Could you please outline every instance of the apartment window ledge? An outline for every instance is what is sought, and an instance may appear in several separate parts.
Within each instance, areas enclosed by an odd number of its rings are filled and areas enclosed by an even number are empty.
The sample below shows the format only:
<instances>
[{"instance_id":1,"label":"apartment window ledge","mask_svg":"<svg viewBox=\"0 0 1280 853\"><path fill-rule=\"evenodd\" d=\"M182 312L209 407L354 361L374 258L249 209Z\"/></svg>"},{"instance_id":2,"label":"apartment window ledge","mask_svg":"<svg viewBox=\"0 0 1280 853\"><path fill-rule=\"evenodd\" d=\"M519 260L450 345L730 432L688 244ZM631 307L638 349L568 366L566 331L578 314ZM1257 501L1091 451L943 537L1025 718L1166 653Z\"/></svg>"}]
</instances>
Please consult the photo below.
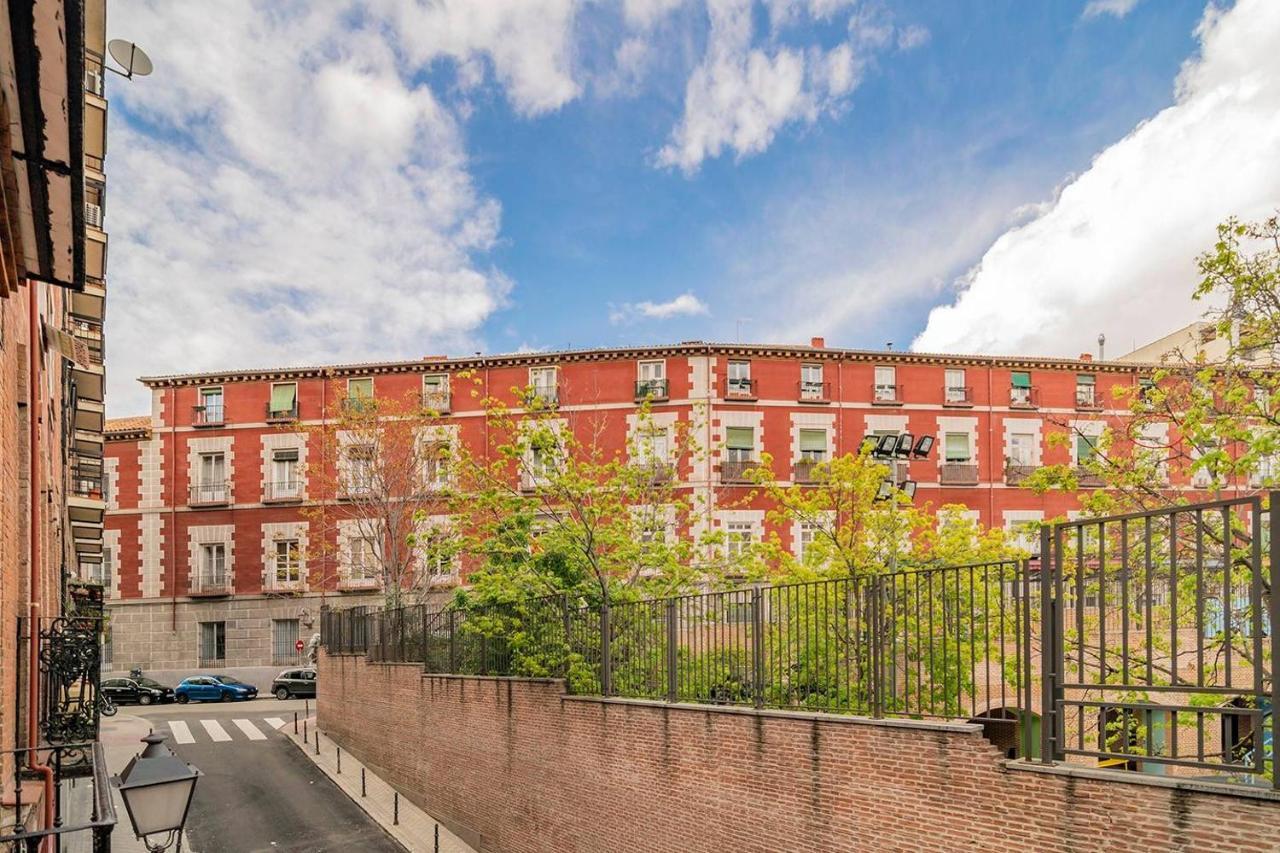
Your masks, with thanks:
<instances>
[{"instance_id":1,"label":"apartment window ledge","mask_svg":"<svg viewBox=\"0 0 1280 853\"><path fill-rule=\"evenodd\" d=\"M832 403L832 400L826 397L817 398L811 397L801 397L797 400L800 404L813 405L828 405Z\"/></svg>"},{"instance_id":2,"label":"apartment window ledge","mask_svg":"<svg viewBox=\"0 0 1280 853\"><path fill-rule=\"evenodd\" d=\"M290 504L300 503L304 501L304 497L301 494L293 496L263 496L261 503L267 505Z\"/></svg>"},{"instance_id":3,"label":"apartment window ledge","mask_svg":"<svg viewBox=\"0 0 1280 853\"><path fill-rule=\"evenodd\" d=\"M230 584L225 587L195 590L189 591L188 596L192 598L206 598L227 597L233 595L234 591Z\"/></svg>"},{"instance_id":4,"label":"apartment window ledge","mask_svg":"<svg viewBox=\"0 0 1280 853\"><path fill-rule=\"evenodd\" d=\"M942 406L949 408L973 408L975 404L971 401L964 400L962 401L944 401Z\"/></svg>"}]
</instances>

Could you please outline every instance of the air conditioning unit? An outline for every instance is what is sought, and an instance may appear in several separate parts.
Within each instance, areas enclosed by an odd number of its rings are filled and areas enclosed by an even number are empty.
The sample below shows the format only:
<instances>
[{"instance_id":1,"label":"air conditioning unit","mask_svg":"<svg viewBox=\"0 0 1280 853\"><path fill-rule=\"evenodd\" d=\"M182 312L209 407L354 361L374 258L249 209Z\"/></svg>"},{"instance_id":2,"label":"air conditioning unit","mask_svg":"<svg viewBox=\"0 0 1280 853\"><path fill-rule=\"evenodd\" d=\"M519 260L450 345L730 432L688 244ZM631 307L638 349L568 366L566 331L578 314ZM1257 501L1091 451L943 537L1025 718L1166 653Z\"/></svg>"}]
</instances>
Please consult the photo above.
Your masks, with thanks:
<instances>
[{"instance_id":1,"label":"air conditioning unit","mask_svg":"<svg viewBox=\"0 0 1280 853\"><path fill-rule=\"evenodd\" d=\"M103 92L103 76L101 71L97 69L86 69L85 80L85 85L86 91L98 96L102 96Z\"/></svg>"},{"instance_id":2,"label":"air conditioning unit","mask_svg":"<svg viewBox=\"0 0 1280 853\"><path fill-rule=\"evenodd\" d=\"M87 225L97 228L102 228L102 209L100 205L85 202L85 221Z\"/></svg>"}]
</instances>

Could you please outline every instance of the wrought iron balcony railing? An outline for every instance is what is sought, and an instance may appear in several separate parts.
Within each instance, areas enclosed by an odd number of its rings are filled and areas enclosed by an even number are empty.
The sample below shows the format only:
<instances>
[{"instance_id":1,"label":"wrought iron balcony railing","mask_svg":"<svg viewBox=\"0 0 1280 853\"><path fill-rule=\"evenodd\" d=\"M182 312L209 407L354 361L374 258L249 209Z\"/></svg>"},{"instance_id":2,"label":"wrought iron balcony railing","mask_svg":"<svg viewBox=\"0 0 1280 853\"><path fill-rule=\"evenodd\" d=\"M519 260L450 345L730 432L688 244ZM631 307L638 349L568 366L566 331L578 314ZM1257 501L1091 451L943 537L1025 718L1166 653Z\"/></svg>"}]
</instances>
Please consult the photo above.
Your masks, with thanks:
<instances>
[{"instance_id":1,"label":"wrought iron balcony railing","mask_svg":"<svg viewBox=\"0 0 1280 853\"><path fill-rule=\"evenodd\" d=\"M899 405L903 403L903 386L899 384L887 384L877 383L872 386L872 403L879 405Z\"/></svg>"},{"instance_id":2,"label":"wrought iron balcony railing","mask_svg":"<svg viewBox=\"0 0 1280 853\"><path fill-rule=\"evenodd\" d=\"M1038 387L1032 386L1012 386L1010 389L1010 408L1033 409L1039 407L1039 391Z\"/></svg>"},{"instance_id":3,"label":"wrought iron balcony railing","mask_svg":"<svg viewBox=\"0 0 1280 853\"><path fill-rule=\"evenodd\" d=\"M231 578L228 572L222 571L200 571L192 578L190 594L196 596L217 596L230 595L233 591L233 586Z\"/></svg>"},{"instance_id":4,"label":"wrought iron balcony railing","mask_svg":"<svg viewBox=\"0 0 1280 853\"><path fill-rule=\"evenodd\" d=\"M451 399L450 392L446 390L440 390L438 391L424 391L421 396L421 404L424 409L441 414L447 414L451 412Z\"/></svg>"},{"instance_id":5,"label":"wrought iron balcony railing","mask_svg":"<svg viewBox=\"0 0 1280 853\"><path fill-rule=\"evenodd\" d=\"M193 406L193 426L222 426L225 422L225 416L223 404L208 404Z\"/></svg>"},{"instance_id":6,"label":"wrought iron balcony railing","mask_svg":"<svg viewBox=\"0 0 1280 853\"><path fill-rule=\"evenodd\" d=\"M724 384L724 391L723 395L725 399L742 400L754 400L758 399L756 380L748 378L726 378Z\"/></svg>"},{"instance_id":7,"label":"wrought iron balcony railing","mask_svg":"<svg viewBox=\"0 0 1280 853\"><path fill-rule=\"evenodd\" d=\"M294 480L278 481L264 483L264 502L273 503L281 503L301 501L303 497L303 482L299 479Z\"/></svg>"},{"instance_id":8,"label":"wrought iron balcony railing","mask_svg":"<svg viewBox=\"0 0 1280 853\"><path fill-rule=\"evenodd\" d=\"M802 459L795 462L793 466L793 482L804 484L813 484L821 481L826 460Z\"/></svg>"},{"instance_id":9,"label":"wrought iron balcony railing","mask_svg":"<svg viewBox=\"0 0 1280 853\"><path fill-rule=\"evenodd\" d=\"M941 485L965 486L977 485L979 479L978 466L972 463L946 462L940 466L940 481Z\"/></svg>"},{"instance_id":10,"label":"wrought iron balcony railing","mask_svg":"<svg viewBox=\"0 0 1280 853\"><path fill-rule=\"evenodd\" d=\"M1005 468L1005 482L1009 485L1017 485L1021 483L1036 470L1036 466L1020 464L1009 462Z\"/></svg>"},{"instance_id":11,"label":"wrought iron balcony railing","mask_svg":"<svg viewBox=\"0 0 1280 853\"><path fill-rule=\"evenodd\" d=\"M972 388L967 386L946 386L944 389L944 405L951 406L968 407L973 405L973 401Z\"/></svg>"},{"instance_id":12,"label":"wrought iron balcony railing","mask_svg":"<svg viewBox=\"0 0 1280 853\"><path fill-rule=\"evenodd\" d=\"M830 383L821 381L801 381L798 385L798 398L800 402L821 403L830 402Z\"/></svg>"},{"instance_id":13,"label":"wrought iron balcony railing","mask_svg":"<svg viewBox=\"0 0 1280 853\"><path fill-rule=\"evenodd\" d=\"M188 505L195 506L224 505L231 502L231 488L227 481L212 483L202 483L190 486Z\"/></svg>"},{"instance_id":14,"label":"wrought iron balcony railing","mask_svg":"<svg viewBox=\"0 0 1280 853\"><path fill-rule=\"evenodd\" d=\"M296 420L298 415L298 409L296 400L291 407L276 409L269 401L266 405L266 420L269 422L285 422Z\"/></svg>"},{"instance_id":15,"label":"wrought iron balcony railing","mask_svg":"<svg viewBox=\"0 0 1280 853\"><path fill-rule=\"evenodd\" d=\"M635 400L639 402L645 400L665 400L669 399L668 380L664 379L648 379L635 382Z\"/></svg>"},{"instance_id":16,"label":"wrought iron balcony railing","mask_svg":"<svg viewBox=\"0 0 1280 853\"><path fill-rule=\"evenodd\" d=\"M750 482L748 472L758 466L758 462L751 460L725 460L720 463L720 479L722 483L741 483Z\"/></svg>"}]
</instances>

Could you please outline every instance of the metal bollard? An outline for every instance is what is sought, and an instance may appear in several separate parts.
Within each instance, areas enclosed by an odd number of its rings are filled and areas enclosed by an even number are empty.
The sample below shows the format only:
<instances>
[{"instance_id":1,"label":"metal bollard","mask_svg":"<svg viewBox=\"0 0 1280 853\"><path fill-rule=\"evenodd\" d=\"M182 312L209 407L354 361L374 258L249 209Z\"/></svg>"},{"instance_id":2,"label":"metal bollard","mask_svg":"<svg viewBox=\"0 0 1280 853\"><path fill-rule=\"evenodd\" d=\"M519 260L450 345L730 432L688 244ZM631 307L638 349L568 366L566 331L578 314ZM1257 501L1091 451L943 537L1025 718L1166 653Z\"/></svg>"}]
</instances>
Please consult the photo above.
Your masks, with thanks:
<instances>
[{"instance_id":1,"label":"metal bollard","mask_svg":"<svg viewBox=\"0 0 1280 853\"><path fill-rule=\"evenodd\" d=\"M309 709L309 699L304 700L304 711L306 716L308 717L310 716Z\"/></svg>"},{"instance_id":2,"label":"metal bollard","mask_svg":"<svg viewBox=\"0 0 1280 853\"><path fill-rule=\"evenodd\" d=\"M298 727L298 715L295 709L293 713L293 721L294 733L297 734L299 730Z\"/></svg>"},{"instance_id":3,"label":"metal bollard","mask_svg":"<svg viewBox=\"0 0 1280 853\"><path fill-rule=\"evenodd\" d=\"M365 797L367 793L366 789L366 785L365 768L362 767L360 772L361 780L361 796Z\"/></svg>"},{"instance_id":4,"label":"metal bollard","mask_svg":"<svg viewBox=\"0 0 1280 853\"><path fill-rule=\"evenodd\" d=\"M399 821L399 798L398 791L393 791L393 825L398 825Z\"/></svg>"},{"instance_id":5,"label":"metal bollard","mask_svg":"<svg viewBox=\"0 0 1280 853\"><path fill-rule=\"evenodd\" d=\"M440 829L438 823L434 825L434 848L433 853L439 853L440 849Z\"/></svg>"},{"instance_id":6,"label":"metal bollard","mask_svg":"<svg viewBox=\"0 0 1280 853\"><path fill-rule=\"evenodd\" d=\"M336 747L337 767L337 773L341 774L342 770L341 765L341 751L340 747Z\"/></svg>"},{"instance_id":7,"label":"metal bollard","mask_svg":"<svg viewBox=\"0 0 1280 853\"><path fill-rule=\"evenodd\" d=\"M303 719L303 725L302 738L305 744L308 739L307 720Z\"/></svg>"},{"instance_id":8,"label":"metal bollard","mask_svg":"<svg viewBox=\"0 0 1280 853\"><path fill-rule=\"evenodd\" d=\"M315 747L315 755L320 755L320 731L317 729L315 733L315 737L314 741Z\"/></svg>"}]
</instances>

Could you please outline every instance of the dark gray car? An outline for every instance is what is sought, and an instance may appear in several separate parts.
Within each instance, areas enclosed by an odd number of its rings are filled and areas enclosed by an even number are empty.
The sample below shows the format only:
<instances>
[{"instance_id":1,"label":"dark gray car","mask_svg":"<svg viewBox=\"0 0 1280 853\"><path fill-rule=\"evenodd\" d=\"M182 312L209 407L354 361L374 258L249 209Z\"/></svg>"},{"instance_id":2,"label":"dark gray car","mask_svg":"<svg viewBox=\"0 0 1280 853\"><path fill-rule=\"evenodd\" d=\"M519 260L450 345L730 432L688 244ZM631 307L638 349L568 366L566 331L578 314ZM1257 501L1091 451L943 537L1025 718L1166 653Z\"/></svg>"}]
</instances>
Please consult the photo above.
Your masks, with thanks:
<instances>
[{"instance_id":1,"label":"dark gray car","mask_svg":"<svg viewBox=\"0 0 1280 853\"><path fill-rule=\"evenodd\" d=\"M316 670L307 668L284 670L272 682L271 690L278 699L283 700L296 697L316 697Z\"/></svg>"}]
</instances>

